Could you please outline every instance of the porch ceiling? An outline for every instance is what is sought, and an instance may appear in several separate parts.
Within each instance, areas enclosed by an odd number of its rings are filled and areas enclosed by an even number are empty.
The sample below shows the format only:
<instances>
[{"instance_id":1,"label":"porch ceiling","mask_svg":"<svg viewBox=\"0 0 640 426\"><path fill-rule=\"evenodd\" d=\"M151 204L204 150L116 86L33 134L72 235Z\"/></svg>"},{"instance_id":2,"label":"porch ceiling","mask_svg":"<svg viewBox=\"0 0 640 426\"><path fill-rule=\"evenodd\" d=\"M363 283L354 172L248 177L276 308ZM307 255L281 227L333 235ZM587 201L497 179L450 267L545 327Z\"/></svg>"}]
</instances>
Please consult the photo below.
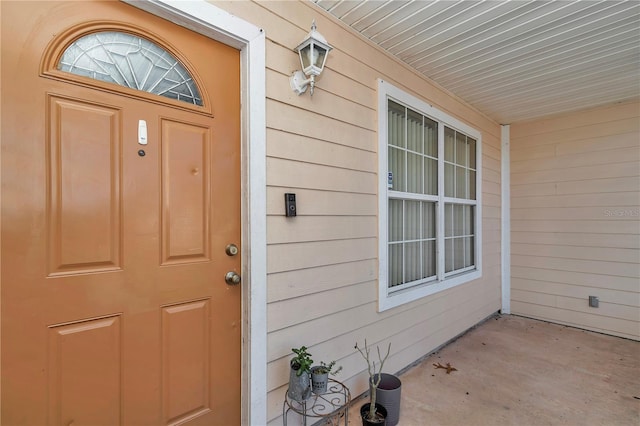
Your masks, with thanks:
<instances>
[{"instance_id":1,"label":"porch ceiling","mask_svg":"<svg viewBox=\"0 0 640 426\"><path fill-rule=\"evenodd\" d=\"M504 124L636 98L640 97L640 4L637 0L519 1L504 1L358 0L311 0L381 47L500 123Z\"/></svg>"}]
</instances>

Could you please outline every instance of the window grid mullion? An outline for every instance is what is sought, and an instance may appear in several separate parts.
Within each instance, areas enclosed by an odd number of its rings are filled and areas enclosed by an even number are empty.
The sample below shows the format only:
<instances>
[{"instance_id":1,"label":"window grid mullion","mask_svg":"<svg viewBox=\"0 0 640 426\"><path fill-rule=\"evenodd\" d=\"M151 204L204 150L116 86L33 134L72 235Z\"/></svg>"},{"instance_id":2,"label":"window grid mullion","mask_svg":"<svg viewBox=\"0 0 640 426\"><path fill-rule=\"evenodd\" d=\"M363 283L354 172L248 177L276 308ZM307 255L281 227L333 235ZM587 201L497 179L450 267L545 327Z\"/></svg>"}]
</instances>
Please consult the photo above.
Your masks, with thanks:
<instances>
[{"instance_id":1,"label":"window grid mullion","mask_svg":"<svg viewBox=\"0 0 640 426\"><path fill-rule=\"evenodd\" d=\"M401 204L399 214L400 212L400 221L401 223L399 244L400 260L399 268L398 285L403 284L404 256L403 258L404 250L404 200L401 200Z\"/></svg>"},{"instance_id":2,"label":"window grid mullion","mask_svg":"<svg viewBox=\"0 0 640 426\"><path fill-rule=\"evenodd\" d=\"M453 184L452 189L453 187L453 193L456 198L457 198L457 169L458 165L457 160L457 144L458 132L454 130L453 153L453 174L452 178Z\"/></svg>"},{"instance_id":3,"label":"window grid mullion","mask_svg":"<svg viewBox=\"0 0 640 426\"><path fill-rule=\"evenodd\" d=\"M466 235L467 233L465 228L467 223L467 209L463 207L463 227L462 232L463 236L462 237L461 235L462 241L462 262L463 268L466 264L466 251L465 247L466 243L466 238L468 238L463 235Z\"/></svg>"},{"instance_id":4,"label":"window grid mullion","mask_svg":"<svg viewBox=\"0 0 640 426\"><path fill-rule=\"evenodd\" d=\"M477 204L476 200L462 199L455 198L449 197L442 197L443 201L448 204L454 204L467 205L476 206Z\"/></svg>"},{"instance_id":5,"label":"window grid mullion","mask_svg":"<svg viewBox=\"0 0 640 426\"><path fill-rule=\"evenodd\" d=\"M420 278L423 278L424 273L423 272L423 245L424 231L423 227L424 223L423 212L423 204L421 201L419 204L419 239L420 241L418 245L419 249L419 255L420 265L419 263Z\"/></svg>"},{"instance_id":6,"label":"window grid mullion","mask_svg":"<svg viewBox=\"0 0 640 426\"><path fill-rule=\"evenodd\" d=\"M408 193L409 191L409 163L408 126L408 108L404 107L404 123L403 121L404 133L403 131L405 155L404 156L404 173L405 177L404 181L405 185L404 191ZM407 282L406 277L406 266L407 262L406 255L406 223L407 211L406 200L403 200L403 225L402 264L402 275L401 284L405 284Z\"/></svg>"},{"instance_id":7,"label":"window grid mullion","mask_svg":"<svg viewBox=\"0 0 640 426\"><path fill-rule=\"evenodd\" d=\"M444 181L444 154L445 150L444 141L444 124L438 121L438 191L437 189L438 201L436 204L436 272L437 280L440 281L444 280L445 260L444 224L445 220L444 213L444 204L443 200L445 184Z\"/></svg>"},{"instance_id":8,"label":"window grid mullion","mask_svg":"<svg viewBox=\"0 0 640 426\"><path fill-rule=\"evenodd\" d=\"M471 193L470 190L470 184L469 173L470 163L471 163L469 155L470 155L469 148L468 138L465 134L465 158L467 159L467 163L465 166L465 198L470 198Z\"/></svg>"},{"instance_id":9,"label":"window grid mullion","mask_svg":"<svg viewBox=\"0 0 640 426\"><path fill-rule=\"evenodd\" d=\"M420 137L421 141L421 166L422 164L421 171L421 186L422 190L421 193L424 194L427 192L425 180L426 169L426 165L425 161L426 155L425 150L426 152L425 137L425 118L422 114L422 124L420 129L421 135Z\"/></svg>"},{"instance_id":10,"label":"window grid mullion","mask_svg":"<svg viewBox=\"0 0 640 426\"><path fill-rule=\"evenodd\" d=\"M424 214L424 202L419 202L420 210L420 234L421 241L419 244L419 250L420 266L419 271L420 279L425 278L424 256L425 258L424 248L425 244L424 240L425 236L424 222L425 218ZM422 124L420 128L421 150L421 182L422 194L425 194L427 191L425 178L426 170L425 156L426 152L425 129L425 116L421 114Z\"/></svg>"},{"instance_id":11,"label":"window grid mullion","mask_svg":"<svg viewBox=\"0 0 640 426\"><path fill-rule=\"evenodd\" d=\"M405 106L404 112L403 129L404 129L403 134L404 141L403 139L405 153L404 158L404 183L405 187L403 188L404 192L408 192L409 186L408 160L409 155L408 138L408 124L407 126L408 118L408 110Z\"/></svg>"},{"instance_id":12,"label":"window grid mullion","mask_svg":"<svg viewBox=\"0 0 640 426\"><path fill-rule=\"evenodd\" d=\"M395 191L389 190L388 193L388 198L391 199L412 200L419 201L425 201L436 202L439 200L437 196L423 194L403 193L399 191Z\"/></svg>"}]
</instances>

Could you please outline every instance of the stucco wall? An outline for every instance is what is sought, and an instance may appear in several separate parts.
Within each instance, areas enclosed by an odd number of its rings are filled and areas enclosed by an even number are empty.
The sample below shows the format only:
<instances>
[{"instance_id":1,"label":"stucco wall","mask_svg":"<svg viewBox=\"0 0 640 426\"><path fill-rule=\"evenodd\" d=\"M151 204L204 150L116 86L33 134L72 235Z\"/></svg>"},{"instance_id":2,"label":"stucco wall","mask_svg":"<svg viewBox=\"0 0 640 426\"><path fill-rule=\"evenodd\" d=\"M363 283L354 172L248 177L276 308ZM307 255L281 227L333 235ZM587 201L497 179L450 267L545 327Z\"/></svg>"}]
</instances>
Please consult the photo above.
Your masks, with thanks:
<instances>
[{"instance_id":1,"label":"stucco wall","mask_svg":"<svg viewBox=\"0 0 640 426\"><path fill-rule=\"evenodd\" d=\"M512 273L511 308L514 313L634 339L640 339L640 179L640 104L636 102L614 105L511 126L511 165ZM599 308L588 307L589 295L600 297Z\"/></svg>"},{"instance_id":2,"label":"stucco wall","mask_svg":"<svg viewBox=\"0 0 640 426\"><path fill-rule=\"evenodd\" d=\"M282 403L287 384L291 348L306 345L316 361L336 359L344 368L338 379L346 383L355 396L366 390L366 365L354 348L355 342L392 343L392 354L385 371L396 372L500 308L500 128L497 124L412 71L369 43L309 2L243 2L215 2L220 7L264 29L267 37L266 79L267 137L268 348L268 418L272 424L281 424ZM481 131L483 135L483 279L380 313L377 309L377 78L382 78ZM335 50L330 52L325 71L317 82L314 96L297 96L290 88L288 79L292 71L300 68L297 55L293 50L309 31L312 19ZM297 194L298 217L284 217L283 195L286 191Z\"/></svg>"}]
</instances>

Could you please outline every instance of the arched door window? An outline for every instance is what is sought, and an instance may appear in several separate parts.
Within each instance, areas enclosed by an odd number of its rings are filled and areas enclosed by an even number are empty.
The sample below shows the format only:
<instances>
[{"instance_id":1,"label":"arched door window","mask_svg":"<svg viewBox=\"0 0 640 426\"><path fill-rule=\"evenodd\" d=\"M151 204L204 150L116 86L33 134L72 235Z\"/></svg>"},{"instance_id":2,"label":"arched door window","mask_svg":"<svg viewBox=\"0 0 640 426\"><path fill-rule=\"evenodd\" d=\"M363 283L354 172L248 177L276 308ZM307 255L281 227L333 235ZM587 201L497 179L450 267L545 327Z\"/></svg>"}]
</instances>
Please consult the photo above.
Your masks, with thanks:
<instances>
[{"instance_id":1,"label":"arched door window","mask_svg":"<svg viewBox=\"0 0 640 426\"><path fill-rule=\"evenodd\" d=\"M112 83L200 106L204 105L200 93L192 76L176 57L155 43L130 33L113 31L103 31L89 34L79 38L66 48L56 66L59 70L98 80Z\"/></svg>"}]
</instances>

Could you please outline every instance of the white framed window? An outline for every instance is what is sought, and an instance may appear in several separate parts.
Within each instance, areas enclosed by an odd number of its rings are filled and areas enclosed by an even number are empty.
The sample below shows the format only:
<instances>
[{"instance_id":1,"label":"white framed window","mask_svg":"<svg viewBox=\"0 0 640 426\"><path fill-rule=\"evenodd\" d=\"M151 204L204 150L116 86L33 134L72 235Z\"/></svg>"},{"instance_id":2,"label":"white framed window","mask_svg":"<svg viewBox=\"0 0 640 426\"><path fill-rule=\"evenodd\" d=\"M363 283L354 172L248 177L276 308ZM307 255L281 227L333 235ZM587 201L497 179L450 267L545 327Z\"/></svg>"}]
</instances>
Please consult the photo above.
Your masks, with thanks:
<instances>
[{"instance_id":1,"label":"white framed window","mask_svg":"<svg viewBox=\"0 0 640 426\"><path fill-rule=\"evenodd\" d=\"M378 80L379 184L379 310L385 310L481 277L481 140L481 132L421 100L382 80Z\"/></svg>"}]
</instances>

